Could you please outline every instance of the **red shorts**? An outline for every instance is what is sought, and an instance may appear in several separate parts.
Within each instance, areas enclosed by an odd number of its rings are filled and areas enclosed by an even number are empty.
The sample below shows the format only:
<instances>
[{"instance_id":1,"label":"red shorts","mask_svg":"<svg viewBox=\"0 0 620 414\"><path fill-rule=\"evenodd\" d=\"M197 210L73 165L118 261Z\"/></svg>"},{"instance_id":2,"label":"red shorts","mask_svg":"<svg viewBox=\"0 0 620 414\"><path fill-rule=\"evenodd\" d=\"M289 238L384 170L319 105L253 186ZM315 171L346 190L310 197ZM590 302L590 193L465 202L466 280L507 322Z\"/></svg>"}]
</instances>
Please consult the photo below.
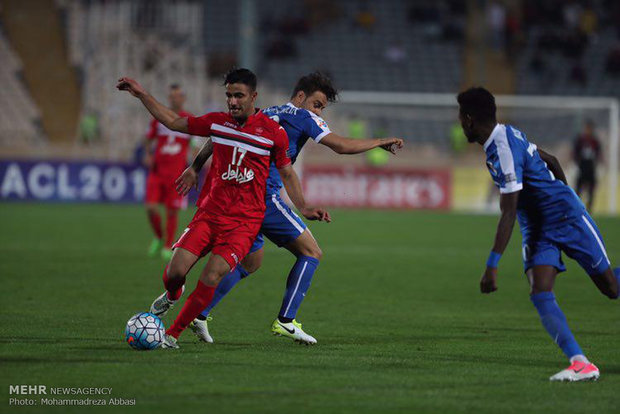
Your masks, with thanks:
<instances>
[{"instance_id":1,"label":"red shorts","mask_svg":"<svg viewBox=\"0 0 620 414\"><path fill-rule=\"evenodd\" d=\"M178 209L186 207L186 198L177 193L175 187L175 178L162 177L152 172L148 174L146 185L145 203L150 204L164 204L167 208Z\"/></svg>"},{"instance_id":2,"label":"red shorts","mask_svg":"<svg viewBox=\"0 0 620 414\"><path fill-rule=\"evenodd\" d=\"M248 254L253 243L261 227L262 222L239 222L217 223L209 219L209 213L202 209L198 209L192 220L176 243L174 244L173 249L178 248L184 249L200 257L204 256L210 252L218 255L224 258L232 269Z\"/></svg>"}]
</instances>

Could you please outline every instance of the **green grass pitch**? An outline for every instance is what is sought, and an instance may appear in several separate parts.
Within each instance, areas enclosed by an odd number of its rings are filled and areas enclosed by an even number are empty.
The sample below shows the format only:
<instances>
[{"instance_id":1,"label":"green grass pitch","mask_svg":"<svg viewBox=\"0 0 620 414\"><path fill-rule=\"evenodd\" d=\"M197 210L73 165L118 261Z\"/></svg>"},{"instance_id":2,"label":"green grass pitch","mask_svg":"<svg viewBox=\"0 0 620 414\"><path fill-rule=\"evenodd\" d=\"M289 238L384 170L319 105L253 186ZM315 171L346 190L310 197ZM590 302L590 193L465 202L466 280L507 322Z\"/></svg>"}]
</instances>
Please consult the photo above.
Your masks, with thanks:
<instances>
[{"instance_id":1,"label":"green grass pitch","mask_svg":"<svg viewBox=\"0 0 620 414\"><path fill-rule=\"evenodd\" d=\"M311 227L325 254L297 320L320 342L312 348L271 336L269 328L279 308L286 277L293 260L289 253L267 244L263 268L242 283L216 308L210 327L216 343L211 346L197 342L189 330L180 337L180 351L135 352L124 343L122 335L128 317L147 308L162 289L161 277L163 262L145 257L150 235L142 208L134 206L0 204L0 273L2 277L0 327L1 412L90 412L313 413L466 412L485 413L618 412L620 381L620 303L605 299L573 261L567 260L568 271L557 280L556 295L581 346L602 371L599 383L549 384L548 377L567 365L563 356L544 331L528 296L528 287L520 266L520 236L517 229L500 265L499 290L488 297L478 293L478 282L493 238L497 217L423 212L333 211L333 224L313 223ZM136 399L136 407L87 408L83 407L8 407L10 384L43 384L49 387L112 387L112 397ZM620 261L620 219L602 218L598 220L611 260ZM187 277L190 292L196 284L198 268ZM163 321L169 326L180 305ZM191 211L183 212L181 226L189 221Z\"/></svg>"}]
</instances>

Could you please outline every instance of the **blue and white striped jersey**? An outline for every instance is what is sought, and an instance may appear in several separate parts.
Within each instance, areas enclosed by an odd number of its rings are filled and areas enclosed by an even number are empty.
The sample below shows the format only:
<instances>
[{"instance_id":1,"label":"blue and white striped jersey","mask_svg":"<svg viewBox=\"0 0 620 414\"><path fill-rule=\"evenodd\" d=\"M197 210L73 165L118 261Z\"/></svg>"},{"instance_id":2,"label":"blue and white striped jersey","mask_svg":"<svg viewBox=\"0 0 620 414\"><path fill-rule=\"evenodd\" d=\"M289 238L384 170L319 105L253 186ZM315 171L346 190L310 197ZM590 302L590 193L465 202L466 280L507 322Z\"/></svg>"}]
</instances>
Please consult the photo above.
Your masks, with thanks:
<instances>
[{"instance_id":1,"label":"blue and white striped jersey","mask_svg":"<svg viewBox=\"0 0 620 414\"><path fill-rule=\"evenodd\" d=\"M484 148L487 158L487 166L493 180L502 194L511 193L521 191L518 203L518 220L522 230L532 226L542 229L553 228L569 220L578 219L584 214L585 208L580 200L571 188L556 178L539 155L536 145L529 142L521 131L509 125L497 124L492 133L485 143Z\"/></svg>"},{"instance_id":2,"label":"blue and white striped jersey","mask_svg":"<svg viewBox=\"0 0 620 414\"><path fill-rule=\"evenodd\" d=\"M269 107L262 110L266 115L280 124L287 133L289 141L289 145L288 156L294 164L301 150L309 138L313 139L317 143L324 137L331 132L327 124L322 118L311 112L305 109L299 108L289 102L285 105ZM273 163L272 163L267 181L267 196L269 197L273 194L279 194L283 184L277 169Z\"/></svg>"}]
</instances>

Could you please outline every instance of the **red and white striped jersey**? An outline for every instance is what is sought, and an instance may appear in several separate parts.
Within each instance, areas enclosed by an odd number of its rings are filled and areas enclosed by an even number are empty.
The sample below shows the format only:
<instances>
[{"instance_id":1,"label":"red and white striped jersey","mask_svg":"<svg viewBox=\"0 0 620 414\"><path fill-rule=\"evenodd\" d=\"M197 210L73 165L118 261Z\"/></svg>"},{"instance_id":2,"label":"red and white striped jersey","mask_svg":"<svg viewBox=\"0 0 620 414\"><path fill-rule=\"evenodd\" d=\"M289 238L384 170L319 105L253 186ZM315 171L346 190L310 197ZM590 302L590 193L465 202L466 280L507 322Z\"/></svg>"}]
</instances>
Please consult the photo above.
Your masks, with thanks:
<instances>
[{"instance_id":1,"label":"red and white striped jersey","mask_svg":"<svg viewBox=\"0 0 620 414\"><path fill-rule=\"evenodd\" d=\"M190 134L212 138L213 146L212 162L197 205L206 210L210 217L222 221L244 221L251 220L262 221L265 210L266 181L269 173L270 163L274 162L277 168L286 167L291 161L287 155L288 147L288 138L283 128L258 110L241 126L227 113L211 113L198 117L188 117L188 129Z\"/></svg>"}]
</instances>

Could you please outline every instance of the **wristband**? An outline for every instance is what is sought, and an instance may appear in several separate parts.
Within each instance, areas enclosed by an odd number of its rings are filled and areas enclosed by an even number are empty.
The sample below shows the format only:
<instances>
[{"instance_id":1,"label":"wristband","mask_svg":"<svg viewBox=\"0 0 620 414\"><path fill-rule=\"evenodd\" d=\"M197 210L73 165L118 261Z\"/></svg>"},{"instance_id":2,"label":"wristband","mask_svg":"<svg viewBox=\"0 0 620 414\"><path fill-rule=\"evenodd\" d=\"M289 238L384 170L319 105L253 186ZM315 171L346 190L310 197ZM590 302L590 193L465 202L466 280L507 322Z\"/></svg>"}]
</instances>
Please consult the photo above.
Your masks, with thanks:
<instances>
[{"instance_id":1,"label":"wristband","mask_svg":"<svg viewBox=\"0 0 620 414\"><path fill-rule=\"evenodd\" d=\"M499 261L501 257L501 254L494 252L496 251L491 251L491 252L486 263L487 267L493 268L497 268L498 266Z\"/></svg>"}]
</instances>

